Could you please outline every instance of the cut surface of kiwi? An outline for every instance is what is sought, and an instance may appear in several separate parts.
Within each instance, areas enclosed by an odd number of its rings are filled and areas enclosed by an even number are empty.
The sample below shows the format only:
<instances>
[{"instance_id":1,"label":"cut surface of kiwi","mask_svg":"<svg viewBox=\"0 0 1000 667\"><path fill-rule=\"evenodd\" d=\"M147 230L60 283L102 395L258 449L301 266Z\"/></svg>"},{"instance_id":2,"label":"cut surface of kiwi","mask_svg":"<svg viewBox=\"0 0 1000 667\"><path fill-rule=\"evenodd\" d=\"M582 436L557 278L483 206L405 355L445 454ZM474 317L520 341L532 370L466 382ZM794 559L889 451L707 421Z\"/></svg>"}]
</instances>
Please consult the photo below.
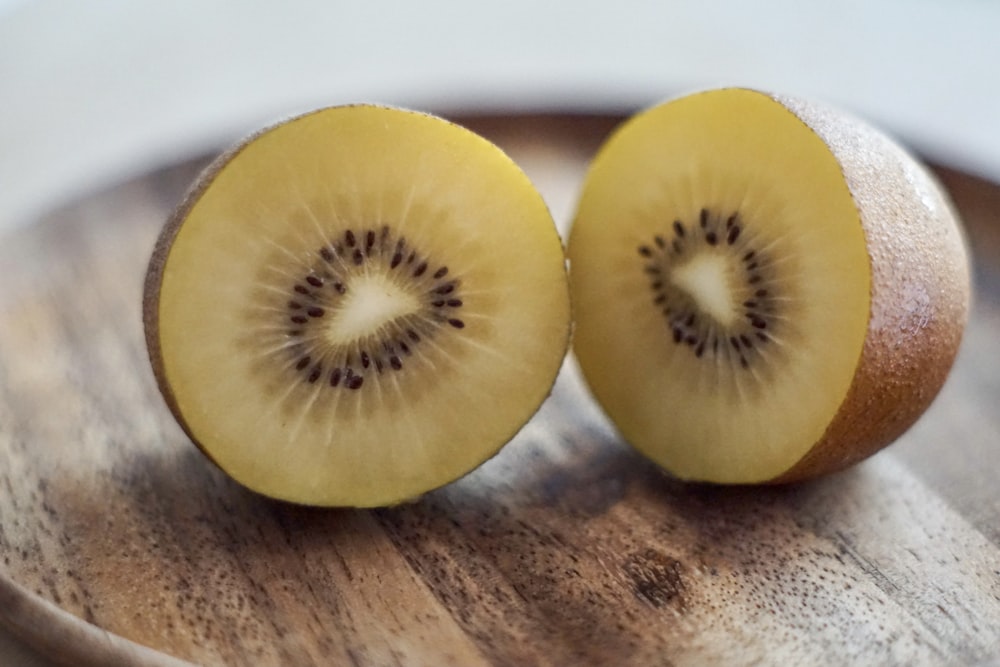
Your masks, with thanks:
<instances>
[{"instance_id":1,"label":"cut surface of kiwi","mask_svg":"<svg viewBox=\"0 0 1000 667\"><path fill-rule=\"evenodd\" d=\"M243 485L268 496L311 505L378 506L406 500L458 478L492 456L529 419L550 392L569 343L569 297L563 249L547 207L522 171L494 145L465 129L427 114L376 106L331 107L295 118L252 136L208 167L163 231L149 266L144 301L146 336L154 371L168 404L186 432L215 463Z\"/></svg>"},{"instance_id":2,"label":"cut surface of kiwi","mask_svg":"<svg viewBox=\"0 0 1000 667\"><path fill-rule=\"evenodd\" d=\"M610 136L588 171L568 243L576 324L574 350L589 387L627 441L678 477L724 483L790 481L840 469L877 451L910 427L937 394L955 357L969 308L969 276L962 235L949 202L925 168L884 135L846 114L804 101L732 87L702 92L673 100L635 116Z\"/></svg>"}]
</instances>

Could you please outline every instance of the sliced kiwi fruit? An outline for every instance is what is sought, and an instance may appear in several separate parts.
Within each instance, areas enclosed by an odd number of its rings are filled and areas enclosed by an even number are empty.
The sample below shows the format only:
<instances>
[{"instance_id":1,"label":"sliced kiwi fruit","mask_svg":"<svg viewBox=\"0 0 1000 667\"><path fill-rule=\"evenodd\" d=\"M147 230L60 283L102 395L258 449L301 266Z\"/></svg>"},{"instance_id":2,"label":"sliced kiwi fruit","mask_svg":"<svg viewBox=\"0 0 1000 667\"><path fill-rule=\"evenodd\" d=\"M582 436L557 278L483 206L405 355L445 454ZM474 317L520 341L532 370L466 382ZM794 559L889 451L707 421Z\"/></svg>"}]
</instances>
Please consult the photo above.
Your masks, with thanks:
<instances>
[{"instance_id":1,"label":"sliced kiwi fruit","mask_svg":"<svg viewBox=\"0 0 1000 667\"><path fill-rule=\"evenodd\" d=\"M497 452L535 412L551 389L569 344L570 310L564 251L547 207L522 171L492 143L461 127L426 114L378 106L360 105L322 109L260 131L225 154L204 172L162 232L150 262L144 293L145 332L152 366L166 402L190 438L225 472L254 491L291 502L327 506L381 506L409 499L461 477Z\"/></svg>"},{"instance_id":2,"label":"sliced kiwi fruit","mask_svg":"<svg viewBox=\"0 0 1000 667\"><path fill-rule=\"evenodd\" d=\"M791 481L831 472L863 459L897 438L922 414L941 387L956 355L969 309L969 273L963 236L952 205L928 171L888 137L845 113L799 99L732 87L678 98L638 114L613 133L595 157L584 183L568 245L576 325L574 351L590 389L628 442L679 478L725 483Z\"/></svg>"}]
</instances>

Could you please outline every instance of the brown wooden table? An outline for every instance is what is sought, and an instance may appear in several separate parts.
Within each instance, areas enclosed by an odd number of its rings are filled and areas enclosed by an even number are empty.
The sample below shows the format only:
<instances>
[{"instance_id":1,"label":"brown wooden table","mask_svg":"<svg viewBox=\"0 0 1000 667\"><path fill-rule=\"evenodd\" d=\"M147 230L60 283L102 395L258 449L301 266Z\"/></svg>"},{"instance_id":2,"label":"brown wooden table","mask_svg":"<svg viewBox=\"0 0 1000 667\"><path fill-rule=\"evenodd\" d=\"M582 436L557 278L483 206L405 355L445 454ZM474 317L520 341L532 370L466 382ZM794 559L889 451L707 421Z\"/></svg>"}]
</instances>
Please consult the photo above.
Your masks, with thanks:
<instances>
[{"instance_id":1,"label":"brown wooden table","mask_svg":"<svg viewBox=\"0 0 1000 667\"><path fill-rule=\"evenodd\" d=\"M1000 240L1000 187L953 171L940 171L965 215L976 261L977 299L963 349L947 386L925 417L890 449L848 472L814 482L779 488L727 488L683 484L666 477L624 445L588 396L570 359L545 407L499 456L469 476L410 505L373 511L313 510L270 501L243 490L206 462L173 422L154 385L141 339L140 298L144 266L159 226L203 161L160 170L63 208L38 224L0 239L0 622L54 660L70 665L629 665L774 664L978 665L1000 660ZM464 119L506 148L543 190L564 232L586 161L616 119L570 116Z\"/></svg>"}]
</instances>

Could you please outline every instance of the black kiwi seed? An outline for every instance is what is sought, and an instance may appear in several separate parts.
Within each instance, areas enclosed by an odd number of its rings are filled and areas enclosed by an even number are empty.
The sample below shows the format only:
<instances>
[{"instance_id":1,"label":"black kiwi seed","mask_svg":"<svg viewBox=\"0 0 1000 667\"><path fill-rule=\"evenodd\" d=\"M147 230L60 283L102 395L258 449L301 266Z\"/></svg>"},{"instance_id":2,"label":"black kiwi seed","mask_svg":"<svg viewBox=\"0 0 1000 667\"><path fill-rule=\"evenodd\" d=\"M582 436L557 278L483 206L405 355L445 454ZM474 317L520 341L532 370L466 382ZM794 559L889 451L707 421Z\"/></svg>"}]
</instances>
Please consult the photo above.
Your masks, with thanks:
<instances>
[{"instance_id":1,"label":"black kiwi seed","mask_svg":"<svg viewBox=\"0 0 1000 667\"><path fill-rule=\"evenodd\" d=\"M364 380L363 376L355 375L351 367L347 367L344 379L345 386L353 390L359 389L362 385Z\"/></svg>"},{"instance_id":2,"label":"black kiwi seed","mask_svg":"<svg viewBox=\"0 0 1000 667\"><path fill-rule=\"evenodd\" d=\"M736 242L741 232L741 227L737 225L730 228L727 234L727 244L732 245Z\"/></svg>"},{"instance_id":3,"label":"black kiwi seed","mask_svg":"<svg viewBox=\"0 0 1000 667\"><path fill-rule=\"evenodd\" d=\"M763 358L756 351L755 343L763 343L771 340L764 330L770 330L776 303L771 299L772 291L769 284L770 276L766 270L768 257L749 245L754 240L743 234L745 223L737 211L723 216L706 207L698 210L697 221L692 227L680 219L672 220L669 229L672 239L668 242L664 234L653 234L651 243L641 243L636 246L652 292L651 304L666 318L673 343L692 348L695 357L701 358L708 354L717 355L726 341L736 353L741 367L746 368ZM687 245L687 231L700 228L705 246L733 247L734 259L743 263L747 286L753 286L741 299L745 320L723 327L711 317L699 317L699 309L691 296L675 287L670 280L673 267L689 261L684 253L698 254L700 245Z\"/></svg>"}]
</instances>

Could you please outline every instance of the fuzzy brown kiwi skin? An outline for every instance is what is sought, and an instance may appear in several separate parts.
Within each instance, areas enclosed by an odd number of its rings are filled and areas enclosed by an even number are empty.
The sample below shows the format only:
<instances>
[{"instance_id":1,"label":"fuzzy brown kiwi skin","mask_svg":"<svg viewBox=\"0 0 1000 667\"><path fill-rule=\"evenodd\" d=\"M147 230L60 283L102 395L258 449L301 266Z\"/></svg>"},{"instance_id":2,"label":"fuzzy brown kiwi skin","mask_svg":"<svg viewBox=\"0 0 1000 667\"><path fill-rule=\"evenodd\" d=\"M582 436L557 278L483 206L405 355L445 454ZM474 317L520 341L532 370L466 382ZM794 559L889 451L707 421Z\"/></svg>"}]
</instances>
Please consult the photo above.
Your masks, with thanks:
<instances>
[{"instance_id":1,"label":"fuzzy brown kiwi skin","mask_svg":"<svg viewBox=\"0 0 1000 667\"><path fill-rule=\"evenodd\" d=\"M955 360L969 313L971 297L969 258L959 218L947 194L931 173L898 145L862 122L816 104L792 98L772 96L824 140L838 160L859 213L867 245L872 282L869 323L859 363L845 399L820 440L794 466L770 482L791 482L839 471L875 453L898 438L918 419L938 394Z\"/></svg>"}]
</instances>

